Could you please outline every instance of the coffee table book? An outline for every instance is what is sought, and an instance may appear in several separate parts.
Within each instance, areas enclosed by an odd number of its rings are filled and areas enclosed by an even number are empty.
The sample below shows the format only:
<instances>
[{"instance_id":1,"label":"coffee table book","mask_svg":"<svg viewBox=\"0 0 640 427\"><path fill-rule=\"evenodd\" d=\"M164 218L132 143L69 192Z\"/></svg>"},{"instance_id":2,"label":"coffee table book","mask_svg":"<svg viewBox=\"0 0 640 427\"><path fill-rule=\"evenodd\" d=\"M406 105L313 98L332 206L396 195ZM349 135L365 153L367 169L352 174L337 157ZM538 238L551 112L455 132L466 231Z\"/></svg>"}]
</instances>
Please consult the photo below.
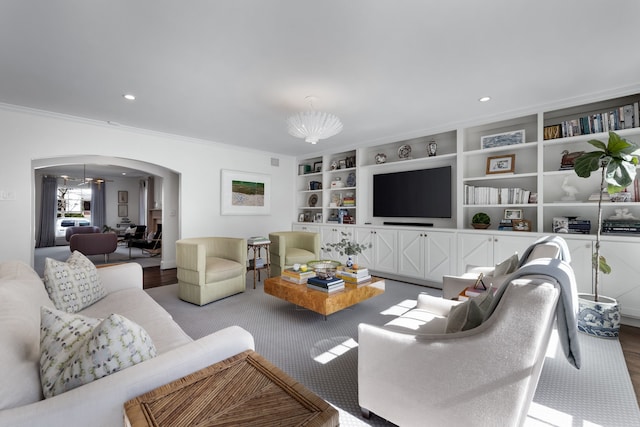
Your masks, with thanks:
<instances>
[{"instance_id":1,"label":"coffee table book","mask_svg":"<svg viewBox=\"0 0 640 427\"><path fill-rule=\"evenodd\" d=\"M317 286L307 283L307 288L321 292L331 294L342 291L345 288L344 283L339 285L331 286L333 287L326 288L319 286Z\"/></svg>"},{"instance_id":2,"label":"coffee table book","mask_svg":"<svg viewBox=\"0 0 640 427\"><path fill-rule=\"evenodd\" d=\"M344 280L345 283L357 284L361 284L370 281L372 277L371 275L367 275L359 277L354 277L343 275L342 272L338 272L335 277L339 277Z\"/></svg>"},{"instance_id":3,"label":"coffee table book","mask_svg":"<svg viewBox=\"0 0 640 427\"><path fill-rule=\"evenodd\" d=\"M317 286L325 288L327 288L333 285L337 285L340 284L344 285L344 280L340 278L336 277L327 279L322 279L318 277L312 277L307 280L307 284L311 284Z\"/></svg>"}]
</instances>

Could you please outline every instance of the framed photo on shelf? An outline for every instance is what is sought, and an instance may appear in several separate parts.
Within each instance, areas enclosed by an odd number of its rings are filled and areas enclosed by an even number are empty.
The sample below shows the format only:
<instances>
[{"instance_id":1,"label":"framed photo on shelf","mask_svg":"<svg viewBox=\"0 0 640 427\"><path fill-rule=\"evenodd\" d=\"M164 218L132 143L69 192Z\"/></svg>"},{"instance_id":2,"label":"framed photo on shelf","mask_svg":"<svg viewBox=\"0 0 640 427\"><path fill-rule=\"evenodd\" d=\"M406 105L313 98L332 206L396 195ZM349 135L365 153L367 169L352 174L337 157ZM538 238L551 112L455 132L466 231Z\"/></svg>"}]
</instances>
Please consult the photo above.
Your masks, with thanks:
<instances>
[{"instance_id":1,"label":"framed photo on shelf","mask_svg":"<svg viewBox=\"0 0 640 427\"><path fill-rule=\"evenodd\" d=\"M507 155L493 156L487 158L486 171L487 175L491 174L514 173L515 169L515 154L509 154Z\"/></svg>"},{"instance_id":2,"label":"framed photo on shelf","mask_svg":"<svg viewBox=\"0 0 640 427\"><path fill-rule=\"evenodd\" d=\"M521 130L513 131L490 135L482 136L481 139L481 148L485 149L505 146L525 143L525 130L523 129Z\"/></svg>"},{"instance_id":3,"label":"framed photo on shelf","mask_svg":"<svg viewBox=\"0 0 640 427\"><path fill-rule=\"evenodd\" d=\"M512 221L513 227L513 231L517 231L528 232L532 231L532 227L531 222L530 220L521 219Z\"/></svg>"},{"instance_id":4,"label":"framed photo on shelf","mask_svg":"<svg viewBox=\"0 0 640 427\"><path fill-rule=\"evenodd\" d=\"M339 167L337 168L342 169L348 168L347 167L346 159L342 159L344 160L339 160Z\"/></svg>"},{"instance_id":5,"label":"framed photo on shelf","mask_svg":"<svg viewBox=\"0 0 640 427\"><path fill-rule=\"evenodd\" d=\"M304 213L300 213L298 217L298 222L304 222Z\"/></svg>"},{"instance_id":6,"label":"framed photo on shelf","mask_svg":"<svg viewBox=\"0 0 640 427\"><path fill-rule=\"evenodd\" d=\"M322 172L322 167L323 163L321 162L315 162L313 166L313 171L316 172Z\"/></svg>"},{"instance_id":7,"label":"framed photo on shelf","mask_svg":"<svg viewBox=\"0 0 640 427\"><path fill-rule=\"evenodd\" d=\"M504 212L504 219L508 219L512 220L512 223L515 223L515 220L522 220L523 218L523 210L521 209L505 209Z\"/></svg>"},{"instance_id":8,"label":"framed photo on shelf","mask_svg":"<svg viewBox=\"0 0 640 427\"><path fill-rule=\"evenodd\" d=\"M315 213L314 222L319 223L323 222L322 221L322 213Z\"/></svg>"}]
</instances>

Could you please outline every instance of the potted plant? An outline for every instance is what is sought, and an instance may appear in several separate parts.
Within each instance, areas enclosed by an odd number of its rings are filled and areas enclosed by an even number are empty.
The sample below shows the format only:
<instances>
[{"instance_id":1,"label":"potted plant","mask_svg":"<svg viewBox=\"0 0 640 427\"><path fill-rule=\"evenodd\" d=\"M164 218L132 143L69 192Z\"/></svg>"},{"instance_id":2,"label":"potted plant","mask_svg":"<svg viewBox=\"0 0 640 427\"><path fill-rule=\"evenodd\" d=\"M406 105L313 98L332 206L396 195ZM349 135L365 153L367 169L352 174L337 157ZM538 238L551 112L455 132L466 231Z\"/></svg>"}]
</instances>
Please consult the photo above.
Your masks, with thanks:
<instances>
[{"instance_id":1,"label":"potted plant","mask_svg":"<svg viewBox=\"0 0 640 427\"><path fill-rule=\"evenodd\" d=\"M334 250L342 256L348 255L347 261L345 265L350 268L354 266L354 256L358 255L368 248L372 247L372 243L366 244L362 244L351 240L351 233L341 231L341 240L335 243L326 243L322 249L327 252L331 252Z\"/></svg>"},{"instance_id":2,"label":"potted plant","mask_svg":"<svg viewBox=\"0 0 640 427\"><path fill-rule=\"evenodd\" d=\"M579 294L578 329L590 335L608 337L617 337L619 333L619 306L615 299L603 296L599 294L600 273L608 274L612 271L605 258L600 254L600 246L602 226L602 208L603 194L605 190L611 195L620 192L632 183L636 175L636 166L639 160L633 154L639 147L635 144L622 138L614 132L609 132L609 138L607 143L594 139L587 142L597 149L583 154L575 160L574 172L581 178L589 178L591 173L600 170L601 175L600 180L596 240L592 264L595 271L593 294Z\"/></svg>"},{"instance_id":3,"label":"potted plant","mask_svg":"<svg viewBox=\"0 0 640 427\"><path fill-rule=\"evenodd\" d=\"M475 214L474 214L472 218L471 224L473 228L480 229L487 229L490 225L490 219L489 215L483 212L479 212Z\"/></svg>"}]
</instances>

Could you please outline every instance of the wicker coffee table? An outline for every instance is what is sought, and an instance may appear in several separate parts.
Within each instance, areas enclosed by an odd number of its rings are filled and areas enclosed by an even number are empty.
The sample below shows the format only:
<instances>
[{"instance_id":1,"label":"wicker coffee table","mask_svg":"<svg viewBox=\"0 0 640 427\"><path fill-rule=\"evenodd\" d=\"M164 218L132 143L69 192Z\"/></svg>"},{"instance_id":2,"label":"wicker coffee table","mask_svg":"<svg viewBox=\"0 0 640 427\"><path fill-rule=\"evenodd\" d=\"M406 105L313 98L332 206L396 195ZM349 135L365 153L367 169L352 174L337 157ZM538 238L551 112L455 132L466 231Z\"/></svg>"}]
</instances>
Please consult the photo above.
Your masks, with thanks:
<instances>
[{"instance_id":1,"label":"wicker coffee table","mask_svg":"<svg viewBox=\"0 0 640 427\"><path fill-rule=\"evenodd\" d=\"M279 277L265 279L264 286L265 293L277 297L325 316L329 315L368 299L384 293L385 289L385 283L384 279L377 277L373 277L367 284L353 285L346 282L344 290L331 294L329 294L307 288L307 284L295 284L282 279Z\"/></svg>"},{"instance_id":2,"label":"wicker coffee table","mask_svg":"<svg viewBox=\"0 0 640 427\"><path fill-rule=\"evenodd\" d=\"M126 402L125 407L125 424L134 427L225 426L265 426L269 425L286 426L339 426L338 411L319 397L291 378L254 351L246 351L240 354L213 365Z\"/></svg>"}]
</instances>

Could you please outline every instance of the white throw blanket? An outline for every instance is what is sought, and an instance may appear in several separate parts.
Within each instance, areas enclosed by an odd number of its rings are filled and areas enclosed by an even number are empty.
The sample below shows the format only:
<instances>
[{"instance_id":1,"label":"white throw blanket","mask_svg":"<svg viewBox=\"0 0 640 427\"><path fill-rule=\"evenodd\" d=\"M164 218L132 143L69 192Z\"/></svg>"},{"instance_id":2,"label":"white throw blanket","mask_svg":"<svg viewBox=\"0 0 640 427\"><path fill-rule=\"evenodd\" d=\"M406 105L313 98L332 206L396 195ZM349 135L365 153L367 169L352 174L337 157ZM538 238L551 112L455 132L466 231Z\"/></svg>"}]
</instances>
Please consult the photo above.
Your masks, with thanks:
<instances>
[{"instance_id":1,"label":"white throw blanket","mask_svg":"<svg viewBox=\"0 0 640 427\"><path fill-rule=\"evenodd\" d=\"M577 313L578 307L576 283L574 273L568 262L561 259L541 258L532 260L511 274L497 292L488 313L492 313L502 296L508 283L523 276L534 275L548 276L558 282L560 289L560 297L556 309L557 329L560 342L564 353L570 363L579 370L581 362L577 325Z\"/></svg>"}]
</instances>

